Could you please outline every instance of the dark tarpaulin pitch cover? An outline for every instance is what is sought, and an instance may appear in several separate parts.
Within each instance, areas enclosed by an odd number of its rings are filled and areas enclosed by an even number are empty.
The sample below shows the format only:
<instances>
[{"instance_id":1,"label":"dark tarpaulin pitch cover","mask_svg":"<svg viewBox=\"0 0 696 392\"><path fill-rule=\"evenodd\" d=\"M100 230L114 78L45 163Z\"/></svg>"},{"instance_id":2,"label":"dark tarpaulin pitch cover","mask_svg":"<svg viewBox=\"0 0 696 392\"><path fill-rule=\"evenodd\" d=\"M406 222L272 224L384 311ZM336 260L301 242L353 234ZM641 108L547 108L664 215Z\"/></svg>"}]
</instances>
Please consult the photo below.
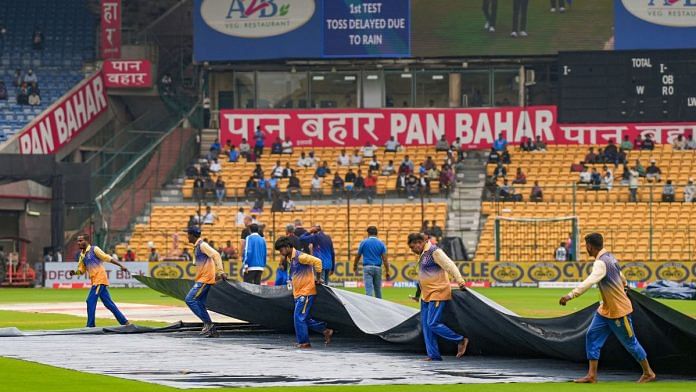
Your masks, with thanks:
<instances>
[{"instance_id":1,"label":"dark tarpaulin pitch cover","mask_svg":"<svg viewBox=\"0 0 696 392\"><path fill-rule=\"evenodd\" d=\"M577 362L585 362L585 333L596 310L597 303L567 316L543 319L519 317L469 290L455 290L445 313L444 323L470 339L468 354L480 355L560 359ZM416 309L339 289L320 286L312 312L314 318L325 321L342 335L378 337L392 343L400 344L408 351L423 351L419 313ZM647 352L652 366L657 372L696 375L696 320L636 292L628 291L634 308L633 319L636 335ZM294 305L291 292L284 287L260 286L231 281L218 283L210 292L207 305L210 310L235 318L280 331L293 332L292 313ZM638 365L612 335L602 350L601 366L639 369ZM137 276L138 280L157 291L183 300L193 284L190 280L165 279ZM444 351L454 349L441 342Z\"/></svg>"}]
</instances>

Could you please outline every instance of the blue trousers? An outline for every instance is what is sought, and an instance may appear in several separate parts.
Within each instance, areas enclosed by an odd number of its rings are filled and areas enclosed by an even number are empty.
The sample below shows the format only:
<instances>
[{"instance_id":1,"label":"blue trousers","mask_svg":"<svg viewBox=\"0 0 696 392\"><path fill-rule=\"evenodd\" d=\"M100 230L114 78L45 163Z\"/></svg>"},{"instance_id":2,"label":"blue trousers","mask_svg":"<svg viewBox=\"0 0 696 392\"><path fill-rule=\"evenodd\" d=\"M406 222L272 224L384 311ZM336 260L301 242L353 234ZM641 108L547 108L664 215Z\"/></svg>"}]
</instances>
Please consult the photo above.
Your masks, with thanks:
<instances>
[{"instance_id":1,"label":"blue trousers","mask_svg":"<svg viewBox=\"0 0 696 392\"><path fill-rule=\"evenodd\" d=\"M121 312L111 298L108 289L108 285L100 285L92 286L90 291L86 300L87 306L87 327L95 327L95 312L98 299L100 299L106 308L110 310L120 324L125 325L128 321L126 317Z\"/></svg>"},{"instance_id":2,"label":"blue trousers","mask_svg":"<svg viewBox=\"0 0 696 392\"><path fill-rule=\"evenodd\" d=\"M381 278L382 274L382 267L375 265L363 265L363 279L367 297L368 296L373 296L377 298L382 298L382 294L381 290L382 280Z\"/></svg>"},{"instance_id":3,"label":"blue trousers","mask_svg":"<svg viewBox=\"0 0 696 392\"><path fill-rule=\"evenodd\" d=\"M421 321L425 344L428 357L434 360L442 360L439 350L437 336L447 340L458 343L463 340L463 336L456 333L440 321L444 308L448 301L421 301Z\"/></svg>"},{"instance_id":4,"label":"blue trousers","mask_svg":"<svg viewBox=\"0 0 696 392\"><path fill-rule=\"evenodd\" d=\"M309 296L302 296L295 298L294 319L294 324L296 335L298 345L299 344L309 343L309 330L321 333L326 329L326 323L312 319L310 313L315 298L314 294Z\"/></svg>"},{"instance_id":5,"label":"blue trousers","mask_svg":"<svg viewBox=\"0 0 696 392\"><path fill-rule=\"evenodd\" d=\"M283 286L287 285L288 278L288 274L287 273L284 269L280 268L276 269L276 278L274 284L276 286Z\"/></svg>"},{"instance_id":6,"label":"blue trousers","mask_svg":"<svg viewBox=\"0 0 696 392\"><path fill-rule=\"evenodd\" d=\"M185 302L192 311L203 323L208 324L213 323L206 309L206 301L211 285L206 283L196 282L191 289L185 298Z\"/></svg>"},{"instance_id":7,"label":"blue trousers","mask_svg":"<svg viewBox=\"0 0 696 392\"><path fill-rule=\"evenodd\" d=\"M647 354L635 336L633 328L632 319L630 315L617 319L610 319L595 313L594 317L586 334L586 352L588 360L599 360L600 356L600 351L609 335L613 333L621 343L634 358L638 362L647 359Z\"/></svg>"}]
</instances>

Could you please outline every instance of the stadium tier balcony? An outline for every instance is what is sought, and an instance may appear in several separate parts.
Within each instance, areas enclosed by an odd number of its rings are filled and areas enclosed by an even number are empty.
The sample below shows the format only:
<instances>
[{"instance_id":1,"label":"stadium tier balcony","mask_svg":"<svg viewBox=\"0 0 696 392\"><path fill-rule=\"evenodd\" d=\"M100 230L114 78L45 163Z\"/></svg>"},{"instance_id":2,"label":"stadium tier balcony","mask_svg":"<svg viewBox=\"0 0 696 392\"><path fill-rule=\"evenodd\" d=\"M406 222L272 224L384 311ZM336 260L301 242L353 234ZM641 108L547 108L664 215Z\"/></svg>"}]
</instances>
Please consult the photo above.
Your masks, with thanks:
<instances>
[{"instance_id":1,"label":"stadium tier balcony","mask_svg":"<svg viewBox=\"0 0 696 392\"><path fill-rule=\"evenodd\" d=\"M0 142L3 142L19 131L28 123L83 78L81 69L85 61L93 59L95 54L95 15L89 12L86 0L25 0L3 2L0 12L0 25L5 26L6 32L0 40L0 79L6 84L8 100L0 100ZM14 83L14 74L16 69L20 69L23 75L31 68L37 77L41 100L41 104L37 106L18 105L16 101L17 92ZM32 36L37 27L43 35L43 49L37 50L32 47Z\"/></svg>"}]
</instances>

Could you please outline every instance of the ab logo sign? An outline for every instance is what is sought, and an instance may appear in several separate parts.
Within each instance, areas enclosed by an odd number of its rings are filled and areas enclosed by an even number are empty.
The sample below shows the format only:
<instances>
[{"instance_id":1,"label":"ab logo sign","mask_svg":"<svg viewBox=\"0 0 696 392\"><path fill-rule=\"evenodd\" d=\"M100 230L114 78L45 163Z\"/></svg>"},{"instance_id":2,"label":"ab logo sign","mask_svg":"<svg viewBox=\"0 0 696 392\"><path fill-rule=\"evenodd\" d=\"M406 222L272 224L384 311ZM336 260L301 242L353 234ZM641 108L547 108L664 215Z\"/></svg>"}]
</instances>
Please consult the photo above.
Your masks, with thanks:
<instances>
[{"instance_id":1,"label":"ab logo sign","mask_svg":"<svg viewBox=\"0 0 696 392\"><path fill-rule=\"evenodd\" d=\"M203 0L201 7L201 15L206 24L218 32L232 36L246 38L262 38L280 35L290 32L302 26L310 20L314 14L316 9L315 0Z\"/></svg>"},{"instance_id":2,"label":"ab logo sign","mask_svg":"<svg viewBox=\"0 0 696 392\"><path fill-rule=\"evenodd\" d=\"M623 6L634 16L650 23L673 27L696 27L696 0L622 0Z\"/></svg>"}]
</instances>

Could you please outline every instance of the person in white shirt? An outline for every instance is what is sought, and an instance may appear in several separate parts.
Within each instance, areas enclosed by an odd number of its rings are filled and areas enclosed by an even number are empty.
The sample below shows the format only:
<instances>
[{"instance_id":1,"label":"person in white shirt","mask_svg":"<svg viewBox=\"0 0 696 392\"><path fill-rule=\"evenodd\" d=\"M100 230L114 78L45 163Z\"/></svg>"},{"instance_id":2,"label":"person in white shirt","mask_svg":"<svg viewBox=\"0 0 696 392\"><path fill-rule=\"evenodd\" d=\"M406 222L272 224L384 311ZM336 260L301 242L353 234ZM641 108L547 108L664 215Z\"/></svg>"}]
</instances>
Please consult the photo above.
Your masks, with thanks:
<instances>
[{"instance_id":1,"label":"person in white shirt","mask_svg":"<svg viewBox=\"0 0 696 392\"><path fill-rule=\"evenodd\" d=\"M244 215L244 210L243 208L239 208L239 209L236 216L236 226L241 227L245 226L244 223L245 213Z\"/></svg>"},{"instance_id":2,"label":"person in white shirt","mask_svg":"<svg viewBox=\"0 0 696 392\"><path fill-rule=\"evenodd\" d=\"M688 182L688 183L684 189L684 201L688 203L694 202L693 201L694 197L696 194L696 186L694 185L694 181L691 177Z\"/></svg>"},{"instance_id":3,"label":"person in white shirt","mask_svg":"<svg viewBox=\"0 0 696 392\"><path fill-rule=\"evenodd\" d=\"M564 242L560 242L560 243L559 247L555 250L554 255L555 260L560 262L561 261L565 262L567 259L567 250Z\"/></svg>"},{"instance_id":4,"label":"person in white shirt","mask_svg":"<svg viewBox=\"0 0 696 392\"><path fill-rule=\"evenodd\" d=\"M250 154L251 148L246 138L243 138L242 141L239 146L240 155L245 158Z\"/></svg>"},{"instance_id":5,"label":"person in white shirt","mask_svg":"<svg viewBox=\"0 0 696 392\"><path fill-rule=\"evenodd\" d=\"M210 164L209 170L213 173L217 174L218 173L221 171L221 166L217 159L214 159L212 163L213 164Z\"/></svg>"},{"instance_id":6,"label":"person in white shirt","mask_svg":"<svg viewBox=\"0 0 696 392\"><path fill-rule=\"evenodd\" d=\"M206 213L203 217L203 224L209 224L211 225L215 223L219 218L211 211L211 207L207 205L206 209Z\"/></svg>"},{"instance_id":7,"label":"person in white shirt","mask_svg":"<svg viewBox=\"0 0 696 392\"><path fill-rule=\"evenodd\" d=\"M337 161L338 165L343 166L349 166L350 164L350 157L346 155L346 151L345 150L341 150L341 152L337 159Z\"/></svg>"},{"instance_id":8,"label":"person in white shirt","mask_svg":"<svg viewBox=\"0 0 696 392\"><path fill-rule=\"evenodd\" d=\"M394 165L393 160L389 160L388 164L382 168L382 175L384 175L389 176L394 174L395 173L395 169Z\"/></svg>"},{"instance_id":9,"label":"person in white shirt","mask_svg":"<svg viewBox=\"0 0 696 392\"><path fill-rule=\"evenodd\" d=\"M592 183L591 182L591 173L586 169L588 168L584 168L582 172L579 175L579 183L584 185Z\"/></svg>"},{"instance_id":10,"label":"person in white shirt","mask_svg":"<svg viewBox=\"0 0 696 392\"><path fill-rule=\"evenodd\" d=\"M310 167L311 165L311 161L309 160L304 152L303 153L302 151L301 156L298 160L297 165L299 167Z\"/></svg>"},{"instance_id":11,"label":"person in white shirt","mask_svg":"<svg viewBox=\"0 0 696 392\"><path fill-rule=\"evenodd\" d=\"M377 148L368 141L365 145L365 146L361 147L360 152L364 158L372 158L374 155Z\"/></svg>"},{"instance_id":12,"label":"person in white shirt","mask_svg":"<svg viewBox=\"0 0 696 392\"><path fill-rule=\"evenodd\" d=\"M613 186L613 180L614 182L613 174L611 171L607 170L604 175L602 179L604 185L607 190L611 190Z\"/></svg>"},{"instance_id":13,"label":"person in white shirt","mask_svg":"<svg viewBox=\"0 0 696 392\"><path fill-rule=\"evenodd\" d=\"M359 155L359 151L356 149L350 159L351 161L351 165L355 166L359 166L360 165L362 161L362 157Z\"/></svg>"},{"instance_id":14,"label":"person in white shirt","mask_svg":"<svg viewBox=\"0 0 696 392\"><path fill-rule=\"evenodd\" d=\"M316 165L316 159L313 151L311 151L310 150L309 155L306 159L306 163L309 165L306 167L315 167Z\"/></svg>"},{"instance_id":15,"label":"person in white shirt","mask_svg":"<svg viewBox=\"0 0 696 392\"><path fill-rule=\"evenodd\" d=\"M312 179L311 182L311 194L314 196L321 196L322 194L322 178L315 174Z\"/></svg>"},{"instance_id":16,"label":"person in white shirt","mask_svg":"<svg viewBox=\"0 0 696 392\"><path fill-rule=\"evenodd\" d=\"M281 164L279 160L278 160L273 168L271 173L272 177L277 178L282 178L283 176L284 167Z\"/></svg>"},{"instance_id":17,"label":"person in white shirt","mask_svg":"<svg viewBox=\"0 0 696 392\"><path fill-rule=\"evenodd\" d=\"M385 153L390 152L394 153L397 152L400 146L398 142L396 140L394 136L392 136L385 144Z\"/></svg>"},{"instance_id":18,"label":"person in white shirt","mask_svg":"<svg viewBox=\"0 0 696 392\"><path fill-rule=\"evenodd\" d=\"M293 145L291 141L289 140L284 140L282 143L282 153L285 154L292 154L293 152Z\"/></svg>"},{"instance_id":19,"label":"person in white shirt","mask_svg":"<svg viewBox=\"0 0 696 392\"><path fill-rule=\"evenodd\" d=\"M378 171L380 167L380 165L378 161L376 156L373 156L370 162L369 163L369 171Z\"/></svg>"},{"instance_id":20,"label":"person in white shirt","mask_svg":"<svg viewBox=\"0 0 696 392\"><path fill-rule=\"evenodd\" d=\"M291 212L295 210L295 203L289 198L283 201L283 210L287 212Z\"/></svg>"}]
</instances>

